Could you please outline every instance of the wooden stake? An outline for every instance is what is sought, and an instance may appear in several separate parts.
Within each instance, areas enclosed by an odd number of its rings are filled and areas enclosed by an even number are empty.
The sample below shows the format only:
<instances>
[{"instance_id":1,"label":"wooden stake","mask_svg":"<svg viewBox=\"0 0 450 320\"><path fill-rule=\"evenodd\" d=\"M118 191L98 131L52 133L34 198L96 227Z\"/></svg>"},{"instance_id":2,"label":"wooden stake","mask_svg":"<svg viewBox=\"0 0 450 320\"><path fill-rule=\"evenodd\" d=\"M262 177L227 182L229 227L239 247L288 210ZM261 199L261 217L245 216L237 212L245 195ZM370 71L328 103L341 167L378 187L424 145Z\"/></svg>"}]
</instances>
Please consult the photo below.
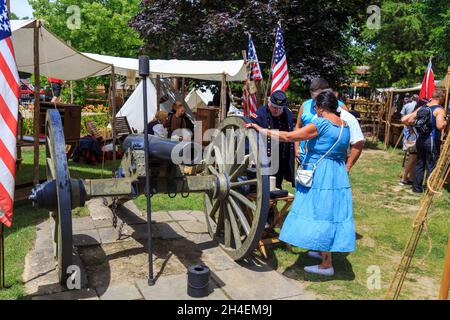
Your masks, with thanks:
<instances>
[{"instance_id":1,"label":"wooden stake","mask_svg":"<svg viewBox=\"0 0 450 320\"><path fill-rule=\"evenodd\" d=\"M111 73L111 82L112 86L111 91L111 97L112 117L112 124L113 148L113 165L115 169L116 159L116 139L117 141L116 132L116 79L115 68L116 67L112 66Z\"/></svg>"},{"instance_id":2,"label":"wooden stake","mask_svg":"<svg viewBox=\"0 0 450 320\"><path fill-rule=\"evenodd\" d=\"M440 300L448 300L450 285L450 234L448 240L447 252L445 261L444 268L443 276L440 290L439 299Z\"/></svg>"},{"instance_id":3,"label":"wooden stake","mask_svg":"<svg viewBox=\"0 0 450 320\"><path fill-rule=\"evenodd\" d=\"M227 95L227 88L226 75L225 72L222 76L221 93L221 103L220 118L220 122L221 122L226 118L227 114L226 105L227 105L226 101Z\"/></svg>"},{"instance_id":4,"label":"wooden stake","mask_svg":"<svg viewBox=\"0 0 450 320\"><path fill-rule=\"evenodd\" d=\"M39 182L39 161L40 153L39 155L40 137L40 74L40 66L39 47L40 25L40 21L36 19L36 24L34 28L34 73L35 79L34 88L35 92L34 97L34 157L34 179L33 181L36 186Z\"/></svg>"},{"instance_id":5,"label":"wooden stake","mask_svg":"<svg viewBox=\"0 0 450 320\"><path fill-rule=\"evenodd\" d=\"M156 83L157 99L157 111L160 111L160 107L161 93L161 79L160 75L157 75L156 79Z\"/></svg>"}]
</instances>

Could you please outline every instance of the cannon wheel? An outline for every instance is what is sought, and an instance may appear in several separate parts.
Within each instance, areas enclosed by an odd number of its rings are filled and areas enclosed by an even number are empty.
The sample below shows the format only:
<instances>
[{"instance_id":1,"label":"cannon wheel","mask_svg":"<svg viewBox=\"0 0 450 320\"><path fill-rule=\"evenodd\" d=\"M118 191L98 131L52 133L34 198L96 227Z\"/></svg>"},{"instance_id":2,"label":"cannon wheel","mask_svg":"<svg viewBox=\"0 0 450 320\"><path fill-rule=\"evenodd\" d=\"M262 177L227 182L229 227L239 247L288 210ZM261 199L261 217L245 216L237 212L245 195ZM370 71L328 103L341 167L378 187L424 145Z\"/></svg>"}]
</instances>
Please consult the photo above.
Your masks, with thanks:
<instances>
[{"instance_id":1,"label":"cannon wheel","mask_svg":"<svg viewBox=\"0 0 450 320\"><path fill-rule=\"evenodd\" d=\"M48 110L46 118L46 153L47 175L47 180L56 180L56 189L58 202L57 205L57 211L49 213L55 221L54 230L54 252L57 265L58 274L61 284L65 284L67 279L67 269L72 263L73 244L72 235L72 226L71 193L70 179L65 148L64 132L60 115L57 110Z\"/></svg>"},{"instance_id":2,"label":"cannon wheel","mask_svg":"<svg viewBox=\"0 0 450 320\"><path fill-rule=\"evenodd\" d=\"M244 129L243 125L249 121L244 118L235 116L226 118L219 129L219 134L214 137L211 144L207 147L205 155L206 164L205 173L209 175L224 176L228 177L225 182L229 191L226 196L217 198L208 192L204 194L204 208L208 229L211 237L217 240L224 251L236 261L242 260L252 253L261 238L268 216L270 192L269 187L269 175L262 175L263 166L260 155L265 153L258 144L256 131ZM256 171L256 178L245 181L237 178L244 175L250 164L251 159ZM241 189L251 185L256 186L255 201L250 200L242 193ZM245 152L243 159L237 160L238 150L244 150L250 147L250 152ZM253 154L253 160L248 154ZM223 183L219 178L217 183Z\"/></svg>"}]
</instances>

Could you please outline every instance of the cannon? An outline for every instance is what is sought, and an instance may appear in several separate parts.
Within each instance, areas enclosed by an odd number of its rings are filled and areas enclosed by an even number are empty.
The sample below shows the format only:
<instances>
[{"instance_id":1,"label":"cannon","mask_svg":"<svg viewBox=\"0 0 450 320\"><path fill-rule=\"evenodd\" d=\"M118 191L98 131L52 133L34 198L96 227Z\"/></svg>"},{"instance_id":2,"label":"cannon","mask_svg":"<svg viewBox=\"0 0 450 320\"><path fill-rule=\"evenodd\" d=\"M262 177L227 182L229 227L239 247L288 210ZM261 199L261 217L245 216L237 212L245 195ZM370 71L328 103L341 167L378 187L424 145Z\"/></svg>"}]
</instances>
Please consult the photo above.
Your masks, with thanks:
<instances>
[{"instance_id":1,"label":"cannon","mask_svg":"<svg viewBox=\"0 0 450 320\"><path fill-rule=\"evenodd\" d=\"M185 163L176 164L172 161L173 155L183 156L197 147L191 142L176 142L147 135L148 149L147 158L145 152L145 135L131 135L123 142L124 156L112 178L91 180L71 179L69 172L65 149L64 133L60 115L57 110L49 110L46 115L46 150L47 182L34 188L30 197L34 207L49 210L54 221L54 244L56 265L61 283L65 283L68 276L65 271L72 263L73 246L72 233L72 209L83 206L89 199L102 198L105 204L114 207L145 193L146 177L150 178L150 195L165 194L173 196L177 194L204 193L204 211L210 236L217 241L222 249L236 261L246 258L255 248L260 239L266 223L269 207L269 177L264 171L266 150L258 140L257 131L245 129L244 125L249 121L244 117L233 116L225 119L207 147L203 151L200 174L190 175L184 173ZM249 200L247 196L251 192L256 201ZM151 230L151 219L147 220L148 225Z\"/></svg>"}]
</instances>

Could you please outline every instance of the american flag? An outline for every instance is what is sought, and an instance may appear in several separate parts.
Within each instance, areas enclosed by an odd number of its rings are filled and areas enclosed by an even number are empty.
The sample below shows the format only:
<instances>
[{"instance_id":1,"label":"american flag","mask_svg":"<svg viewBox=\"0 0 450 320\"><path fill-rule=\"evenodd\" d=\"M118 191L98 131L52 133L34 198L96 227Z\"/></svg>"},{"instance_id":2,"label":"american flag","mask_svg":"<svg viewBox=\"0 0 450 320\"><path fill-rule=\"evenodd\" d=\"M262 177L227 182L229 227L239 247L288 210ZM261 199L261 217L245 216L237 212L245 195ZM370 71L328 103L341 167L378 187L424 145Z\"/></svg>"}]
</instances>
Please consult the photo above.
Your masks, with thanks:
<instances>
[{"instance_id":1,"label":"american flag","mask_svg":"<svg viewBox=\"0 0 450 320\"><path fill-rule=\"evenodd\" d=\"M249 33L248 57L248 61L253 61L253 63L251 63L250 72L250 80L257 81L263 80L262 74L259 62L254 44L252 40L252 37Z\"/></svg>"},{"instance_id":2,"label":"american flag","mask_svg":"<svg viewBox=\"0 0 450 320\"><path fill-rule=\"evenodd\" d=\"M284 41L282 32L281 23L278 24L278 25L274 55L274 61L272 67L272 84L271 91L272 93L279 90L284 91L288 88L290 84L288 68L286 55L286 51L284 45Z\"/></svg>"},{"instance_id":3,"label":"american flag","mask_svg":"<svg viewBox=\"0 0 450 320\"><path fill-rule=\"evenodd\" d=\"M253 113L258 109L257 102L256 93L250 94L250 81L259 81L263 80L259 62L254 44L252 40L252 36L249 34L248 56L247 57L248 61L251 61L250 68L249 79L245 82L244 89L243 99L244 113L245 116L248 116Z\"/></svg>"},{"instance_id":4,"label":"american flag","mask_svg":"<svg viewBox=\"0 0 450 320\"><path fill-rule=\"evenodd\" d=\"M10 227L12 223L12 218L15 181L16 151L17 124L19 92L19 80L11 37L11 27L6 6L5 0L0 0L0 222Z\"/></svg>"}]
</instances>

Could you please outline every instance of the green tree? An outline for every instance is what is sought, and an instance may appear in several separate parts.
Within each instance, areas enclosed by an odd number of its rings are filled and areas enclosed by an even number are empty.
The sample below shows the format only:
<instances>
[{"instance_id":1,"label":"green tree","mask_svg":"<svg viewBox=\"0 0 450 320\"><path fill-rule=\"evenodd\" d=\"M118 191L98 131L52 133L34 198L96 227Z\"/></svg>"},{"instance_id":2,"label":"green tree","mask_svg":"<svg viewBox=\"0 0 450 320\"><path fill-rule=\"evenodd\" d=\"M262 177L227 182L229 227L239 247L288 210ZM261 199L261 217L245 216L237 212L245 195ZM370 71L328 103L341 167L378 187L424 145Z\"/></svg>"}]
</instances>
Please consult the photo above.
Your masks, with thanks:
<instances>
[{"instance_id":1,"label":"green tree","mask_svg":"<svg viewBox=\"0 0 450 320\"><path fill-rule=\"evenodd\" d=\"M434 70L438 78L443 76L449 61L450 54L448 40L450 25L448 18L450 18L449 1L445 0L384 0L381 9L381 28L377 30L364 29L361 41L367 44L369 49L368 54L369 60L372 67L370 76L372 85L378 87L399 86L401 87L415 85L420 82L427 67L429 58L433 56Z\"/></svg>"},{"instance_id":2,"label":"green tree","mask_svg":"<svg viewBox=\"0 0 450 320\"><path fill-rule=\"evenodd\" d=\"M129 20L139 11L139 0L58 0L54 1L42 0L28 0L34 11L34 16L45 21L45 27L62 39L70 43L77 51L124 57L137 57L143 43L136 32L128 25ZM108 89L109 77L102 77L97 79L91 79L76 82L74 88L76 95L76 103L85 104L86 93L92 91L99 84L104 84ZM67 87L63 92L63 96L69 96Z\"/></svg>"},{"instance_id":3,"label":"green tree","mask_svg":"<svg viewBox=\"0 0 450 320\"><path fill-rule=\"evenodd\" d=\"M132 28L128 26L128 22L139 10L138 0L58 0L54 1L42 0L28 0L34 10L35 17L45 20L47 28L64 40L71 42L72 46L80 51L117 56L132 57L136 57L142 44L138 34ZM76 21L79 12L79 26L77 26Z\"/></svg>"}]
</instances>

